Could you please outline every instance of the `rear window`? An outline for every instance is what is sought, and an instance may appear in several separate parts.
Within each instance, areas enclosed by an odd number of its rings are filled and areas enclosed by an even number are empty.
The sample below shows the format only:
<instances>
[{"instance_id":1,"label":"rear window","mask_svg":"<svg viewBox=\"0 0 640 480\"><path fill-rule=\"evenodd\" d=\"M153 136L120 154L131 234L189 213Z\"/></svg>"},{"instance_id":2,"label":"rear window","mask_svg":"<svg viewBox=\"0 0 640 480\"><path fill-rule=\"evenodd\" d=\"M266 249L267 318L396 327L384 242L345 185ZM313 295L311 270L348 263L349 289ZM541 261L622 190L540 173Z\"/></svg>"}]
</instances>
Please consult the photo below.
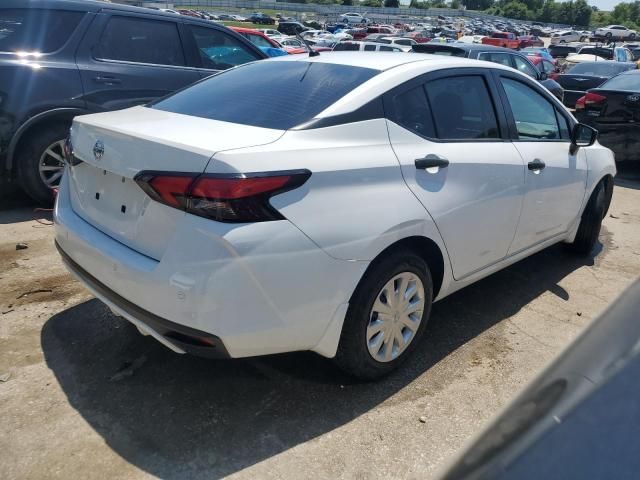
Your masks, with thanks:
<instances>
[{"instance_id":1,"label":"rear window","mask_svg":"<svg viewBox=\"0 0 640 480\"><path fill-rule=\"evenodd\" d=\"M599 88L603 89L618 90L634 92L640 93L640 74L634 73L630 74L619 75L615 77L608 80L602 85Z\"/></svg>"},{"instance_id":2,"label":"rear window","mask_svg":"<svg viewBox=\"0 0 640 480\"><path fill-rule=\"evenodd\" d=\"M306 122L361 84L375 76L380 71L372 69L316 62L295 61L291 62L257 62L219 74L151 105L151 108L187 115L272 129L288 129Z\"/></svg>"},{"instance_id":3,"label":"rear window","mask_svg":"<svg viewBox=\"0 0 640 480\"><path fill-rule=\"evenodd\" d=\"M85 13L72 11L36 9L0 9L0 51L7 52L16 52L20 51L50 53L58 50L64 45L78 25Z\"/></svg>"},{"instance_id":4,"label":"rear window","mask_svg":"<svg viewBox=\"0 0 640 480\"><path fill-rule=\"evenodd\" d=\"M613 60L613 50L611 49L592 47L580 48L579 53L582 54L589 54L598 56L608 60Z\"/></svg>"},{"instance_id":5,"label":"rear window","mask_svg":"<svg viewBox=\"0 0 640 480\"><path fill-rule=\"evenodd\" d=\"M337 44L336 44L333 50L336 51L357 51L361 48L359 43L345 42L341 42Z\"/></svg>"},{"instance_id":6,"label":"rear window","mask_svg":"<svg viewBox=\"0 0 640 480\"><path fill-rule=\"evenodd\" d=\"M564 73L598 76L611 76L629 70L631 67L619 62L592 62L577 64Z\"/></svg>"}]
</instances>

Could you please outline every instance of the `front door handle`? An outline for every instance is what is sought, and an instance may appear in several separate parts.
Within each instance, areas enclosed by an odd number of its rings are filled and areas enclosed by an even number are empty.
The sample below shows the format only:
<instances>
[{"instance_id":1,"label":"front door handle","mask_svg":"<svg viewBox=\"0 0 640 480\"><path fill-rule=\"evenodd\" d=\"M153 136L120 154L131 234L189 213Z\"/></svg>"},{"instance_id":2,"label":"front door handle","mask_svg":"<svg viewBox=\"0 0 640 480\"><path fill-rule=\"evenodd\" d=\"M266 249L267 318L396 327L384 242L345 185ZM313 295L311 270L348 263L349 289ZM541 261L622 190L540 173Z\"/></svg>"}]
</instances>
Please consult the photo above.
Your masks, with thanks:
<instances>
[{"instance_id":1,"label":"front door handle","mask_svg":"<svg viewBox=\"0 0 640 480\"><path fill-rule=\"evenodd\" d=\"M537 158L533 160L533 161L528 163L528 169L534 171L539 171L545 168L546 164L542 161Z\"/></svg>"},{"instance_id":2,"label":"front door handle","mask_svg":"<svg viewBox=\"0 0 640 480\"><path fill-rule=\"evenodd\" d=\"M426 169L436 167L444 168L448 167L449 163L447 159L434 154L428 154L424 158L416 159L414 161L416 169Z\"/></svg>"},{"instance_id":3,"label":"front door handle","mask_svg":"<svg viewBox=\"0 0 640 480\"><path fill-rule=\"evenodd\" d=\"M108 85L112 85L121 84L121 80L115 77L107 76L97 76L93 78L96 83L102 83Z\"/></svg>"}]
</instances>

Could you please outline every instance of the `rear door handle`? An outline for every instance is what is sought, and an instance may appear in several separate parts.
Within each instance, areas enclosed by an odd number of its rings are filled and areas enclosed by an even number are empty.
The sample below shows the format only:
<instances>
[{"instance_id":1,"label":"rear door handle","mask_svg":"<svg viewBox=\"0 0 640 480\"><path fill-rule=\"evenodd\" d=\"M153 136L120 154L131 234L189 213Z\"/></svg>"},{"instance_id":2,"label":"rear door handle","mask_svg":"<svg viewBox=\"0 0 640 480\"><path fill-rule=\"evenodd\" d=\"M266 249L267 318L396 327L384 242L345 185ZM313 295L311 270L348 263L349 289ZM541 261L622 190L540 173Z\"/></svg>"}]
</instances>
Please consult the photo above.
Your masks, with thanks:
<instances>
[{"instance_id":1,"label":"rear door handle","mask_svg":"<svg viewBox=\"0 0 640 480\"><path fill-rule=\"evenodd\" d=\"M121 80L115 77L107 76L97 76L93 78L96 83L102 83L107 85L111 85L122 84Z\"/></svg>"},{"instance_id":2,"label":"rear door handle","mask_svg":"<svg viewBox=\"0 0 640 480\"><path fill-rule=\"evenodd\" d=\"M546 166L546 164L542 161L537 158L533 160L533 161L528 163L528 169L534 171L539 170L537 171L543 170Z\"/></svg>"},{"instance_id":3,"label":"rear door handle","mask_svg":"<svg viewBox=\"0 0 640 480\"><path fill-rule=\"evenodd\" d=\"M447 159L434 154L428 154L424 158L416 159L414 161L416 169L426 169L436 167L444 168L448 167L449 163Z\"/></svg>"}]
</instances>

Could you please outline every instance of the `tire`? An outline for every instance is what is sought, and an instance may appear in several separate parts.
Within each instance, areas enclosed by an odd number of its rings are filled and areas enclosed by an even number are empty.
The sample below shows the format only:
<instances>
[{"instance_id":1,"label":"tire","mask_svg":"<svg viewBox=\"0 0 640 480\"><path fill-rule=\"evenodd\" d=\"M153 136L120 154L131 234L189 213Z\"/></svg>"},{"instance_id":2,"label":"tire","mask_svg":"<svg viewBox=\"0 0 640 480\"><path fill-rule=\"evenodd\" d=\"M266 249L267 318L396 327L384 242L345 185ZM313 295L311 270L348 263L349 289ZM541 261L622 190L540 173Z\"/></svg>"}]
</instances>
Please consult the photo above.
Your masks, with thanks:
<instances>
[{"instance_id":1,"label":"tire","mask_svg":"<svg viewBox=\"0 0 640 480\"><path fill-rule=\"evenodd\" d=\"M608 206L607 191L604 182L600 182L594 190L583 213L574 242L568 245L569 249L575 253L586 256L590 254L595 246L600 232L602 221L606 213Z\"/></svg>"},{"instance_id":2,"label":"tire","mask_svg":"<svg viewBox=\"0 0 640 480\"><path fill-rule=\"evenodd\" d=\"M345 320L335 360L339 367L349 374L362 380L374 380L388 374L399 366L413 351L419 343L430 315L433 296L433 284L429 269L425 261L413 252L407 250L394 252L371 265L352 296ZM406 307L393 308L394 301L385 295L385 288L392 284L392 290L403 285L402 280L405 286L402 290L409 291L410 286L415 287L415 293L408 299L414 301L414 305L406 304ZM389 306L390 311L403 312L422 306L421 316L419 310L409 315L378 313L374 307L374 303L380 308ZM387 328L394 332L392 336L387 336ZM406 342L403 347L399 341L401 337ZM385 342L391 337L391 345ZM377 351L377 359L372 351ZM394 295L395 300L401 300ZM422 302L419 301L422 294Z\"/></svg>"},{"instance_id":3,"label":"tire","mask_svg":"<svg viewBox=\"0 0 640 480\"><path fill-rule=\"evenodd\" d=\"M583 36L581 36L579 41L581 42L585 42L587 39L587 37Z\"/></svg>"},{"instance_id":4,"label":"tire","mask_svg":"<svg viewBox=\"0 0 640 480\"><path fill-rule=\"evenodd\" d=\"M612 34L611 32L607 32L605 35L605 40L610 41L612 38Z\"/></svg>"},{"instance_id":5,"label":"tire","mask_svg":"<svg viewBox=\"0 0 640 480\"><path fill-rule=\"evenodd\" d=\"M637 34L633 33L629 35L629 39L630 41L634 41L636 39L636 35Z\"/></svg>"},{"instance_id":6,"label":"tire","mask_svg":"<svg viewBox=\"0 0 640 480\"><path fill-rule=\"evenodd\" d=\"M62 144L68 135L70 124L66 122L61 122L56 124L51 124L28 133L26 138L21 140L22 146L16 156L18 180L24 191L38 203L47 206L51 205L54 199L52 187L58 186L62 170L50 170L41 172L41 163L44 168L54 168L60 163L57 157L62 158ZM45 183L48 179L52 180L49 184ZM51 154L46 153L49 149Z\"/></svg>"}]
</instances>

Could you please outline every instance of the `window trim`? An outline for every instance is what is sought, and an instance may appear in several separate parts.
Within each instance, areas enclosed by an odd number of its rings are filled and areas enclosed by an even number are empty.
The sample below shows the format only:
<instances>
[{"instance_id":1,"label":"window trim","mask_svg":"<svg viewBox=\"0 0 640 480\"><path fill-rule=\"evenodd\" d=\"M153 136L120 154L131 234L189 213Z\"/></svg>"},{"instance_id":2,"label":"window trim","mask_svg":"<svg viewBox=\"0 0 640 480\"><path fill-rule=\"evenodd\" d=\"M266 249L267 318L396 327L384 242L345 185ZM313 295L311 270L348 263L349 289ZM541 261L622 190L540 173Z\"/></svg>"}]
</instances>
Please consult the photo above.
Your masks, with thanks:
<instances>
[{"instance_id":1,"label":"window trim","mask_svg":"<svg viewBox=\"0 0 640 480\"><path fill-rule=\"evenodd\" d=\"M189 63L189 57L186 50L180 21L163 17L153 16L149 16L141 14L132 14L129 12L118 12L103 13L105 17L93 44L90 50L91 59L96 62L100 63L132 65L137 66L156 67L176 69L187 69L196 70ZM169 23L175 25L178 35L185 65L173 65L137 62L126 60L109 59L97 57L95 51L103 37L104 33L110 22L114 17L129 18Z\"/></svg>"},{"instance_id":2,"label":"window trim","mask_svg":"<svg viewBox=\"0 0 640 480\"><path fill-rule=\"evenodd\" d=\"M421 85L423 86L430 81L453 77L468 76L481 76L485 82L489 96L489 99L494 109L499 134L498 138L447 139L443 139L424 136L417 132L410 130L413 134L434 143L502 143L511 141L510 136L507 119L501 105L501 99L491 76L490 70L485 68L469 67L457 67L427 73L414 78L386 92L383 96L383 101L386 119L397 124L402 128L406 128L397 123L397 118L395 110L394 97Z\"/></svg>"},{"instance_id":3,"label":"window trim","mask_svg":"<svg viewBox=\"0 0 640 480\"><path fill-rule=\"evenodd\" d=\"M508 120L510 135L510 141L515 142L532 142L555 143L570 143L570 139L561 138L557 139L521 139L518 134L515 119L507 96L500 78L507 78L511 80L519 82L531 88L539 94L551 104L555 111L556 122L561 136L562 134L558 116L563 117L568 123L570 129L569 134L577 122L572 117L568 115L564 107L557 98L547 91L537 82L522 74L523 76L517 75L507 71L501 70L493 70L493 78L502 101L505 114Z\"/></svg>"}]
</instances>

